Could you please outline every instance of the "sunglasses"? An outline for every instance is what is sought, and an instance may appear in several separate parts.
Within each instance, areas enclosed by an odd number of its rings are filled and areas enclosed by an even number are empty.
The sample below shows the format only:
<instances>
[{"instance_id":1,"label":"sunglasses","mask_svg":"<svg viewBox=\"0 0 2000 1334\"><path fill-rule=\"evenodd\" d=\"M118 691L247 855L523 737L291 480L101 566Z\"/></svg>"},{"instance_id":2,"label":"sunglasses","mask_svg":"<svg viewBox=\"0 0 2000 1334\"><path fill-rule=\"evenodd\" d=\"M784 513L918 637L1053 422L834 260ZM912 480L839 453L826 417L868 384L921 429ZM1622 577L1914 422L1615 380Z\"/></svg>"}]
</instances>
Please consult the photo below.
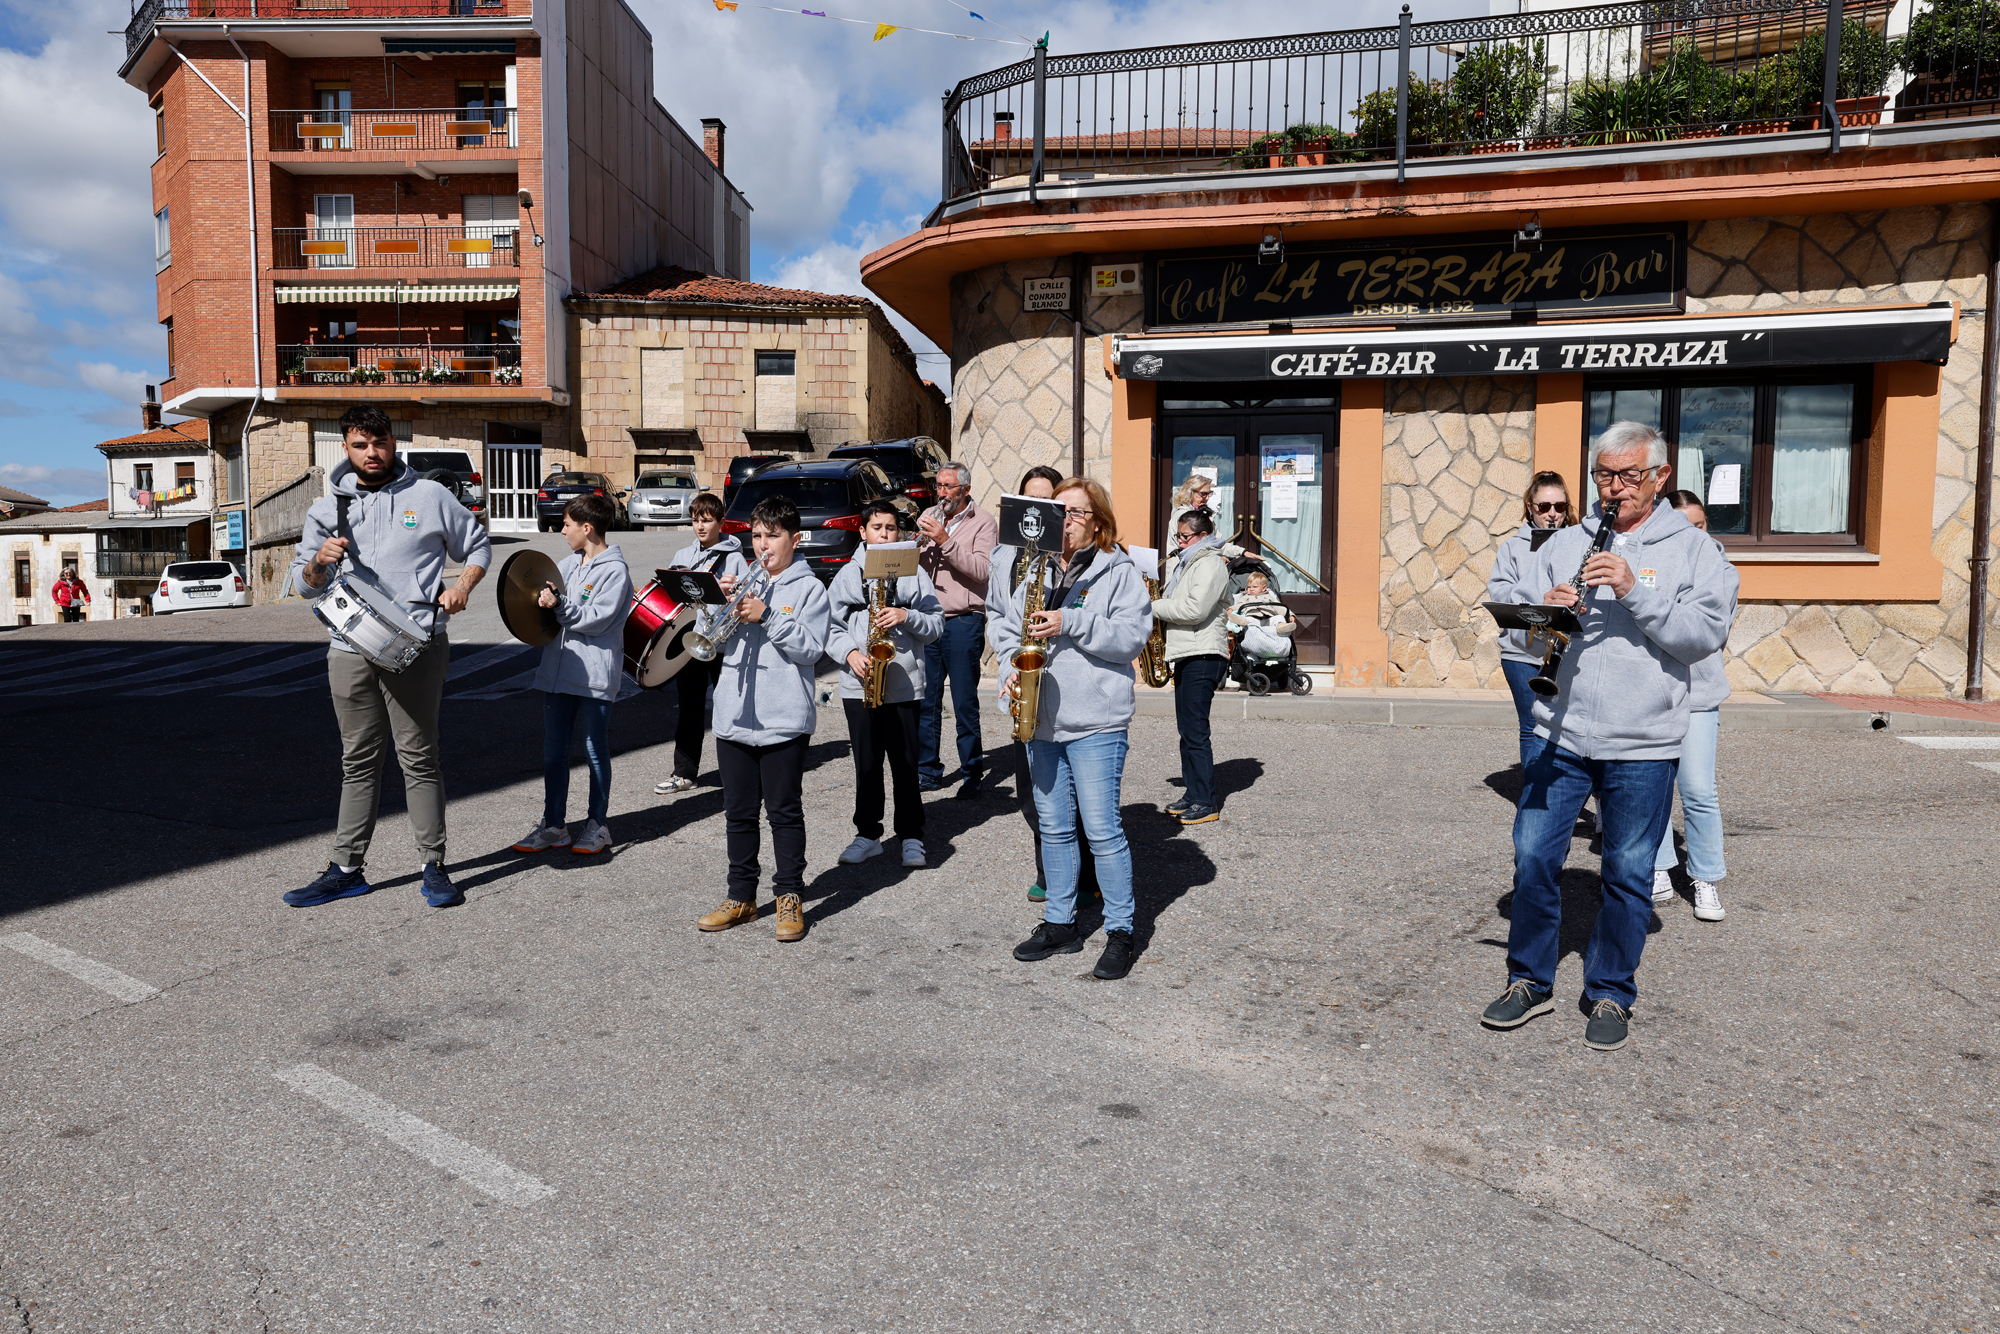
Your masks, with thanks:
<instances>
[{"instance_id":1,"label":"sunglasses","mask_svg":"<svg viewBox=\"0 0 2000 1334\"><path fill-rule=\"evenodd\" d=\"M1540 513L1564 512L1568 507L1568 501L1563 502L1533 502L1534 511Z\"/></svg>"}]
</instances>

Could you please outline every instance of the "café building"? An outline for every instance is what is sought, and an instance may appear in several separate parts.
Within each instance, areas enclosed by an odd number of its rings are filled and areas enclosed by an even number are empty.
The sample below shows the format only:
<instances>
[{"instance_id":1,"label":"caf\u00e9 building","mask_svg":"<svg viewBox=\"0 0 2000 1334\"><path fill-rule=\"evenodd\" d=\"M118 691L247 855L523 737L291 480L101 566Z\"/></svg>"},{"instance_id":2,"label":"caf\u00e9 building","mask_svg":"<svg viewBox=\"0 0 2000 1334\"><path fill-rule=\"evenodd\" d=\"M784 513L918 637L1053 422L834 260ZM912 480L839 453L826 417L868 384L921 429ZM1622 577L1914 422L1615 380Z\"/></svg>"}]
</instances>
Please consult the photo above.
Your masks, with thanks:
<instances>
[{"instance_id":1,"label":"caf\u00e9 building","mask_svg":"<svg viewBox=\"0 0 2000 1334\"><path fill-rule=\"evenodd\" d=\"M1522 523L1522 491L1534 471L1552 470L1586 493L1589 443L1613 420L1659 426L1669 442L1672 485L1703 497L1711 525L1741 575L1741 608L1726 653L1738 690L1958 697L1998 664L1975 583L1990 535L1992 381L1983 374L1994 263L2000 102L1954 106L1947 115L1907 75L1889 77L1873 111L1591 134L1577 115L1549 116L1542 137L1419 143L1410 132L1482 52L1532 49L1549 79L1523 102L1543 116L1581 77L1549 53L1556 42L1620 40L1640 55L1635 67L1690 48L1685 34L1661 34L1628 19L1636 11L1576 9L1381 32L1415 59L1402 139L1387 146L1331 99L1303 135L1274 121L1249 153L1169 133L1092 141L1112 169L1097 173L1065 123L1046 153L1062 172L989 172L991 117L1018 143L1039 89L1051 118L1091 104L1083 94L1161 63L1228 73L1306 59L1316 42L1329 62L1378 35L1339 33L1090 56L1044 56L961 85L946 104L945 196L921 229L866 257L863 280L951 354L954 456L968 459L982 504L1013 488L1031 465L1092 474L1110 487L1125 538L1165 546L1173 493L1196 472L1207 473L1222 534L1265 557L1298 615L1301 656L1345 685L1502 688L1496 626L1480 605L1498 546ZM1693 46L1718 62L1747 49L1742 22L1765 22L1766 59L1825 9L1772 2L1741 18L1731 41L1697 32Z\"/></svg>"}]
</instances>

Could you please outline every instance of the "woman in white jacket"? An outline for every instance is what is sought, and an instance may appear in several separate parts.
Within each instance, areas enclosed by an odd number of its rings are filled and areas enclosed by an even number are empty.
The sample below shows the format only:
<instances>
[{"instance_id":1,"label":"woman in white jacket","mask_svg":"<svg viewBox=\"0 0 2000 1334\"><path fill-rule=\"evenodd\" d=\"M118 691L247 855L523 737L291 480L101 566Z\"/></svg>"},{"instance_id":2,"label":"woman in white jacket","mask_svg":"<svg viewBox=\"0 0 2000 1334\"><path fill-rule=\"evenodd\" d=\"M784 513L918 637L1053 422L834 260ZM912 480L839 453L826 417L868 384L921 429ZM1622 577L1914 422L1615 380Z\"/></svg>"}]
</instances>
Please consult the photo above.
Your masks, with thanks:
<instances>
[{"instance_id":1,"label":"woman in white jacket","mask_svg":"<svg viewBox=\"0 0 2000 1334\"><path fill-rule=\"evenodd\" d=\"M1229 608L1229 564L1216 537L1213 516L1206 508L1193 508L1180 515L1174 536L1181 555L1151 611L1164 627L1165 657L1173 667L1176 712L1182 767L1183 797L1165 810L1186 826L1219 819L1219 800L1214 788L1210 717L1213 698L1228 670L1226 614Z\"/></svg>"}]
</instances>

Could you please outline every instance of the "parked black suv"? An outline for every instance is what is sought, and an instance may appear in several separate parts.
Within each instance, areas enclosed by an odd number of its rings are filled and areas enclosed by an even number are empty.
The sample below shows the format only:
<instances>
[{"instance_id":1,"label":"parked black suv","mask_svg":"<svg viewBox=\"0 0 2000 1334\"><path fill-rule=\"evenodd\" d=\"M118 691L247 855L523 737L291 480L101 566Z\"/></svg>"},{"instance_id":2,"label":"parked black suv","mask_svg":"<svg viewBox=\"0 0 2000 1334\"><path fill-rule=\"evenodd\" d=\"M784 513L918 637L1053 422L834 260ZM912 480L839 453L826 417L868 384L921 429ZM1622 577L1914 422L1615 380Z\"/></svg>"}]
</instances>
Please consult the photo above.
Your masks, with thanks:
<instances>
[{"instance_id":1,"label":"parked black suv","mask_svg":"<svg viewBox=\"0 0 2000 1334\"><path fill-rule=\"evenodd\" d=\"M741 483L758 470L774 464L794 462L792 455L776 454L744 455L733 458L724 477L722 494L726 505L733 488Z\"/></svg>"},{"instance_id":2,"label":"parked black suv","mask_svg":"<svg viewBox=\"0 0 2000 1334\"><path fill-rule=\"evenodd\" d=\"M594 494L611 500L616 515L614 525L618 530L630 527L625 498L629 492L617 488L605 474L573 471L558 471L549 475L540 485L536 499L537 522L538 530L544 532L558 531L562 525L564 507L570 499L582 494Z\"/></svg>"},{"instance_id":3,"label":"parked black suv","mask_svg":"<svg viewBox=\"0 0 2000 1334\"><path fill-rule=\"evenodd\" d=\"M801 513L801 539L798 554L809 559L814 574L828 584L854 556L860 542L860 510L869 500L884 498L899 509L901 526L913 535L919 506L901 492L879 466L863 460L828 460L767 466L731 489L724 517L724 530L739 534L748 544L751 514L758 503L776 494L790 498Z\"/></svg>"},{"instance_id":4,"label":"parked black suv","mask_svg":"<svg viewBox=\"0 0 2000 1334\"><path fill-rule=\"evenodd\" d=\"M937 499L935 487L937 470L947 461L945 453L935 440L928 437L915 437L902 440L849 444L832 449L828 457L835 459L865 459L879 465L901 492L923 507L934 505Z\"/></svg>"}]
</instances>

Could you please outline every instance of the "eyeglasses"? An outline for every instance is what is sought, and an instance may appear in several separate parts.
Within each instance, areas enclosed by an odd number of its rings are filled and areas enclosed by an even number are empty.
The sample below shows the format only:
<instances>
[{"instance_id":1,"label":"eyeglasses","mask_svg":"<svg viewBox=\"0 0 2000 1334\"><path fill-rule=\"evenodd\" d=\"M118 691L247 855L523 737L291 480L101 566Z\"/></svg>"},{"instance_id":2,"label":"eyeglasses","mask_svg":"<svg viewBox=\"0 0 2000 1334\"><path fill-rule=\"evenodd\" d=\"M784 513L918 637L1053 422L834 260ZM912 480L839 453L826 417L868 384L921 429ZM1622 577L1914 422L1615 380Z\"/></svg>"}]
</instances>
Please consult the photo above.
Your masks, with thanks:
<instances>
[{"instance_id":1,"label":"eyeglasses","mask_svg":"<svg viewBox=\"0 0 2000 1334\"><path fill-rule=\"evenodd\" d=\"M1067 519L1073 521L1094 518L1094 510L1089 508L1075 508L1065 507L1065 514Z\"/></svg>"},{"instance_id":2,"label":"eyeglasses","mask_svg":"<svg viewBox=\"0 0 2000 1334\"><path fill-rule=\"evenodd\" d=\"M1590 476L1600 486L1608 486L1615 477L1629 486L1639 486L1654 472L1663 465L1655 465L1647 468L1618 470L1592 469Z\"/></svg>"},{"instance_id":3,"label":"eyeglasses","mask_svg":"<svg viewBox=\"0 0 2000 1334\"><path fill-rule=\"evenodd\" d=\"M1566 511L1568 507L1568 501L1561 502L1534 502L1532 507L1535 512L1542 513L1550 513Z\"/></svg>"}]
</instances>

